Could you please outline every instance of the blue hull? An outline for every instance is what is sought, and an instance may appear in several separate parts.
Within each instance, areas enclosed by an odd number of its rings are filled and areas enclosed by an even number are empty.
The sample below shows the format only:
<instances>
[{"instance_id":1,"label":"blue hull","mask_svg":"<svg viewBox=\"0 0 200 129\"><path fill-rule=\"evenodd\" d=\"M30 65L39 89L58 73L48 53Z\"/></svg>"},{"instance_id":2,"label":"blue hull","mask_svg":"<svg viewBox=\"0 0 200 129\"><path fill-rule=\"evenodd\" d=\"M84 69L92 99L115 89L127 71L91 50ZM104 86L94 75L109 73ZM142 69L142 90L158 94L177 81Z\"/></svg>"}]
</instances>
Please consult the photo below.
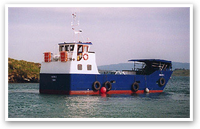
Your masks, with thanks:
<instances>
[{"instance_id":1,"label":"blue hull","mask_svg":"<svg viewBox=\"0 0 200 129\"><path fill-rule=\"evenodd\" d=\"M143 93L145 92L145 88L148 88L150 93L153 92L162 92L171 76L172 72L173 71L155 71L155 72L149 75L123 75L101 74L50 74L40 74L40 93L51 94L100 94L100 89L96 90L94 88L94 82L98 81L100 83L100 87L99 88L104 86L105 82L110 82L111 86L109 91L107 90L106 94L120 94ZM133 90L133 84L135 81L138 85L137 90ZM161 86L160 82L160 79L164 77L164 82Z\"/></svg>"}]
</instances>

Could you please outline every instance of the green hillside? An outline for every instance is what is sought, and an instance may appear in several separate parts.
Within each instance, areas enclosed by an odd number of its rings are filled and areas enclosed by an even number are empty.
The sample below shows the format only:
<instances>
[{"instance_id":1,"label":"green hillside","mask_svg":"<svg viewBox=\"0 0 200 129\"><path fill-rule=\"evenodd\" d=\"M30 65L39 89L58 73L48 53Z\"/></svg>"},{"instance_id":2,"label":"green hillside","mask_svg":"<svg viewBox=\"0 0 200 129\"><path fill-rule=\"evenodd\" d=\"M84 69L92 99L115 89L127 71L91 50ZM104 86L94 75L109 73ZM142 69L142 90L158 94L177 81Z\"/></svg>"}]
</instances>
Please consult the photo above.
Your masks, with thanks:
<instances>
[{"instance_id":1,"label":"green hillside","mask_svg":"<svg viewBox=\"0 0 200 129\"><path fill-rule=\"evenodd\" d=\"M29 62L22 60L17 60L10 58L8 58L8 81L11 82L39 82L39 73L41 64L37 63Z\"/></svg>"},{"instance_id":2,"label":"green hillside","mask_svg":"<svg viewBox=\"0 0 200 129\"><path fill-rule=\"evenodd\" d=\"M22 60L17 60L10 58L8 58L8 79L9 83L16 83L29 82L33 83L34 82L39 82L39 75L41 64L39 63L29 62ZM172 76L189 76L190 74L190 70L186 69L175 69L173 72Z\"/></svg>"},{"instance_id":3,"label":"green hillside","mask_svg":"<svg viewBox=\"0 0 200 129\"><path fill-rule=\"evenodd\" d=\"M172 76L190 76L190 70L188 69L175 69L173 72Z\"/></svg>"}]
</instances>

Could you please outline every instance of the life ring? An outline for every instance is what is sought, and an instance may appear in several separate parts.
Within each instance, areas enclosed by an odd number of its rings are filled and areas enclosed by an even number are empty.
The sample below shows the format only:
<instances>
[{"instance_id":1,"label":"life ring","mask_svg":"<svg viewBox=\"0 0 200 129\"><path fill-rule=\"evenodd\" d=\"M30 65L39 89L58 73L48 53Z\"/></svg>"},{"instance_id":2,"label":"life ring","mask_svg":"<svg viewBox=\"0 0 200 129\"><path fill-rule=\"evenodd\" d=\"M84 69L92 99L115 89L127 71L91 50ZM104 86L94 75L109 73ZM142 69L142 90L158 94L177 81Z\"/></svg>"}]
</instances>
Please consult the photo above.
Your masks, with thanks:
<instances>
[{"instance_id":1,"label":"life ring","mask_svg":"<svg viewBox=\"0 0 200 129\"><path fill-rule=\"evenodd\" d=\"M139 89L139 84L136 82L135 81L132 85L132 90L133 92L137 92Z\"/></svg>"},{"instance_id":2,"label":"life ring","mask_svg":"<svg viewBox=\"0 0 200 129\"><path fill-rule=\"evenodd\" d=\"M110 91L112 88L112 84L108 81L107 80L104 84L104 87L106 87L106 91Z\"/></svg>"},{"instance_id":3,"label":"life ring","mask_svg":"<svg viewBox=\"0 0 200 129\"><path fill-rule=\"evenodd\" d=\"M85 53L83 56L84 61L85 60L88 60L88 54Z\"/></svg>"},{"instance_id":4,"label":"life ring","mask_svg":"<svg viewBox=\"0 0 200 129\"><path fill-rule=\"evenodd\" d=\"M96 91L100 90L101 86L100 82L99 81L95 81L93 84L93 87L92 87L94 91Z\"/></svg>"},{"instance_id":5,"label":"life ring","mask_svg":"<svg viewBox=\"0 0 200 129\"><path fill-rule=\"evenodd\" d=\"M165 84L165 80L162 76L159 80L159 84L160 86L164 86Z\"/></svg>"}]
</instances>

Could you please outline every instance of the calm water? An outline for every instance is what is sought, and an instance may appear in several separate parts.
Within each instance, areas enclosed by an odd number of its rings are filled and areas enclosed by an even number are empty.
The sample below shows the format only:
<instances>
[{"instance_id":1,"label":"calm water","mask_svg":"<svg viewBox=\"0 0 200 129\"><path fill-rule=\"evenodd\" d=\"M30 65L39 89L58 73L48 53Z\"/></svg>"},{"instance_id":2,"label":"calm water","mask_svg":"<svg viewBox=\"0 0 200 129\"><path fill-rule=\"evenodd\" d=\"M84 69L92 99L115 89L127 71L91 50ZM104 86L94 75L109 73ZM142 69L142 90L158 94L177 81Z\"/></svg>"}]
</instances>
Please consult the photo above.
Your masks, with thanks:
<instances>
[{"instance_id":1,"label":"calm water","mask_svg":"<svg viewBox=\"0 0 200 129\"><path fill-rule=\"evenodd\" d=\"M105 97L98 95L94 96L90 95L76 95L72 96L66 95L45 95L39 94L39 83L16 83L7 85L9 89L8 102L8 117L11 118L190 118L190 97L189 99L190 93L189 77L173 77L168 83L163 93L158 93L131 95L112 95Z\"/></svg>"}]
</instances>

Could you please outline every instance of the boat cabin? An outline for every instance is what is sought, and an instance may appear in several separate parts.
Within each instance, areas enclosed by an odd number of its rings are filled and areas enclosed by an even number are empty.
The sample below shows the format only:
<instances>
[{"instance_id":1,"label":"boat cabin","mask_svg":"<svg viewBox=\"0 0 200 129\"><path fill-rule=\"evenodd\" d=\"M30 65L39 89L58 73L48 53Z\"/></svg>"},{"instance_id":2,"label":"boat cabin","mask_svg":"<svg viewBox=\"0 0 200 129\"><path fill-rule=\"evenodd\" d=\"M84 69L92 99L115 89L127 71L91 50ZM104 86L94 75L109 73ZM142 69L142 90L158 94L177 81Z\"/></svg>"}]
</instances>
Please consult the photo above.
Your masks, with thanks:
<instances>
[{"instance_id":1,"label":"boat cabin","mask_svg":"<svg viewBox=\"0 0 200 129\"><path fill-rule=\"evenodd\" d=\"M93 52L89 52L90 45L92 45L92 43L90 42L81 42L75 43L77 42L72 42L68 43L64 42L65 43L61 43L57 44L59 45L59 55L53 55L53 54L49 52L45 52L44 55L44 62L61 61L61 62L74 61L88 60L89 58L88 52L89 53L95 53Z\"/></svg>"},{"instance_id":2,"label":"boat cabin","mask_svg":"<svg viewBox=\"0 0 200 129\"><path fill-rule=\"evenodd\" d=\"M44 72L51 71L52 73L55 72L71 73L98 74L99 74L98 70L96 65L95 52L93 52L89 51L92 44L91 42L67 42L69 43L63 42L65 43L60 43L58 44L58 48L59 54L54 54L50 52L45 52L44 55L44 62L43 67L45 64L45 68L44 66L41 71ZM57 70L50 69L55 66ZM54 64L57 63L56 65Z\"/></svg>"},{"instance_id":3,"label":"boat cabin","mask_svg":"<svg viewBox=\"0 0 200 129\"><path fill-rule=\"evenodd\" d=\"M61 62L64 61L73 61L71 60L75 61L88 60L89 56L88 54L90 45L92 45L92 43L91 42L87 42L81 43L83 42L73 43L67 43L63 42L65 43L60 43L59 46L59 50L60 54ZM67 55L68 58L63 60L64 59L61 59L65 57L61 55Z\"/></svg>"},{"instance_id":4,"label":"boat cabin","mask_svg":"<svg viewBox=\"0 0 200 129\"><path fill-rule=\"evenodd\" d=\"M172 71L172 65L171 61L156 59L139 59L137 60L130 60L128 61L133 61L134 63L134 67L133 72L134 70L136 74L139 75L149 75L158 70L163 71Z\"/></svg>"}]
</instances>

